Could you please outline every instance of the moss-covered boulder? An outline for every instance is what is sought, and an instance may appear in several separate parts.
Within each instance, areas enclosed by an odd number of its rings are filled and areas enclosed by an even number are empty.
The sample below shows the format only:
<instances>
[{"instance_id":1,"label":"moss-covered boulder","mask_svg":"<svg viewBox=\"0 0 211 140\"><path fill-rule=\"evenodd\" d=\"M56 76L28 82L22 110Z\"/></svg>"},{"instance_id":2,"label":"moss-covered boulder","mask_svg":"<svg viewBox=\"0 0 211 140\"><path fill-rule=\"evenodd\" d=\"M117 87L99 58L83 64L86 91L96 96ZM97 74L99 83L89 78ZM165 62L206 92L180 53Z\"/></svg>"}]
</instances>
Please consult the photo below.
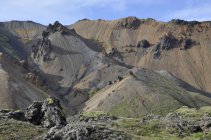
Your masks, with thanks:
<instances>
[{"instance_id":1,"label":"moss-covered boulder","mask_svg":"<svg viewBox=\"0 0 211 140\"><path fill-rule=\"evenodd\" d=\"M35 102L26 109L25 114L21 111L16 111L7 113L4 115L8 114L11 116L10 114L15 117L9 117L18 120L23 120L28 121L33 124L36 125L41 125L48 128L56 126L66 125L66 117L62 110L62 108L59 100L53 97L51 97L41 102ZM21 115L22 115L24 119L20 119Z\"/></svg>"}]
</instances>

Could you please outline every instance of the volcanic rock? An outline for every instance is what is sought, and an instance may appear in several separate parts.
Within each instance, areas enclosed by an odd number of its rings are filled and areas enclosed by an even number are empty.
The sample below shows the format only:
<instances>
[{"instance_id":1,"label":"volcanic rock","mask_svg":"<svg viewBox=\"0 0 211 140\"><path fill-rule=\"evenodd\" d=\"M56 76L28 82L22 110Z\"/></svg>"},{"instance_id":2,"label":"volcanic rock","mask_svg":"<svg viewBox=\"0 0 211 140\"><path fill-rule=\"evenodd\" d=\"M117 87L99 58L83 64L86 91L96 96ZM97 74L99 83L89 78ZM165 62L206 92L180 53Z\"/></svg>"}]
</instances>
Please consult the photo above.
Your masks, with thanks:
<instances>
[{"instance_id":1,"label":"volcanic rock","mask_svg":"<svg viewBox=\"0 0 211 140\"><path fill-rule=\"evenodd\" d=\"M40 124L45 127L49 128L55 126L66 125L66 118L63 112L62 113L62 108L59 101L55 98L52 97L47 99L43 102L35 102L27 108L25 115L28 121L36 125L40 125Z\"/></svg>"},{"instance_id":2,"label":"volcanic rock","mask_svg":"<svg viewBox=\"0 0 211 140\"><path fill-rule=\"evenodd\" d=\"M139 19L135 17L126 17L128 18L121 19L117 24L115 27L115 28L122 29L133 29L134 30L138 28L140 24L141 23Z\"/></svg>"},{"instance_id":3,"label":"volcanic rock","mask_svg":"<svg viewBox=\"0 0 211 140\"><path fill-rule=\"evenodd\" d=\"M148 41L146 40L142 40L138 42L137 47L144 48L148 48L150 45Z\"/></svg>"}]
</instances>

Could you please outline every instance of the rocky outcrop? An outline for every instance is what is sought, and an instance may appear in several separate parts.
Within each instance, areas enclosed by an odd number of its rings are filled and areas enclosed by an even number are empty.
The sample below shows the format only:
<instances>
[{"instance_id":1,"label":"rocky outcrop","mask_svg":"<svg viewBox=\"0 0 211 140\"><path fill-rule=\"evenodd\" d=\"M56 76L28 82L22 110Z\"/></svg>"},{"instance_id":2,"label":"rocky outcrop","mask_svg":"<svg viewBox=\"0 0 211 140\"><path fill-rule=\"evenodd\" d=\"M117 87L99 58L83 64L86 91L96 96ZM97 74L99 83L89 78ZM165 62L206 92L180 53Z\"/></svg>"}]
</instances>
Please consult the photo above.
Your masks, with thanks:
<instances>
[{"instance_id":1,"label":"rocky outcrop","mask_svg":"<svg viewBox=\"0 0 211 140\"><path fill-rule=\"evenodd\" d=\"M23 111L19 110L15 111L9 110L0 110L0 119L13 119L21 121L25 121L26 119Z\"/></svg>"},{"instance_id":2,"label":"rocky outcrop","mask_svg":"<svg viewBox=\"0 0 211 140\"><path fill-rule=\"evenodd\" d=\"M60 32L62 36L63 35L68 35L72 34L76 35L76 33L74 29L69 29L67 28L57 21L53 24L54 25L50 24L48 25L47 29L42 32L42 38L39 44L37 45L32 45L32 49L31 56L34 60L38 62L39 60L42 63L48 61L56 59L54 58L56 57L51 55L51 54L53 46L51 43L51 40L49 39L49 35L54 34L56 32Z\"/></svg>"},{"instance_id":3,"label":"rocky outcrop","mask_svg":"<svg viewBox=\"0 0 211 140\"><path fill-rule=\"evenodd\" d=\"M167 129L172 130L172 129L176 129L179 133L181 136L184 133L188 132L193 133L203 132L202 123L200 124L196 119L195 121L187 118L184 118L180 115L176 113L171 113L166 116L165 120L167 123ZM202 121L205 119L203 118L202 117L200 121Z\"/></svg>"},{"instance_id":4,"label":"rocky outcrop","mask_svg":"<svg viewBox=\"0 0 211 140\"><path fill-rule=\"evenodd\" d=\"M173 35L169 34L168 34L166 35L165 35L160 38L160 42L159 43L162 50L168 50L172 48L176 45L177 41L175 37Z\"/></svg>"},{"instance_id":5,"label":"rocky outcrop","mask_svg":"<svg viewBox=\"0 0 211 140\"><path fill-rule=\"evenodd\" d=\"M65 115L62 111L62 108L60 104L59 100L56 99L52 97L48 99L47 99L43 102L35 102L30 106L27 108L26 113L26 117L28 121L36 125L38 125L40 124L45 127L49 128L55 126L65 125L66 123L66 119Z\"/></svg>"},{"instance_id":6,"label":"rocky outcrop","mask_svg":"<svg viewBox=\"0 0 211 140\"><path fill-rule=\"evenodd\" d=\"M159 41L156 45L154 50L154 54L153 55L154 59L159 58L160 55L163 50L169 50L175 47L178 42L178 41L174 36L169 33L161 37Z\"/></svg>"},{"instance_id":7,"label":"rocky outcrop","mask_svg":"<svg viewBox=\"0 0 211 140\"><path fill-rule=\"evenodd\" d=\"M42 76L40 76L36 73L30 72L24 75L26 76L24 78L28 81L32 83L37 86L43 86L45 81L43 81L45 80L40 77Z\"/></svg>"},{"instance_id":8,"label":"rocky outcrop","mask_svg":"<svg viewBox=\"0 0 211 140\"><path fill-rule=\"evenodd\" d=\"M42 106L42 102L35 102L27 108L26 113L25 115L28 121L36 125L40 125L41 123L41 121L43 117Z\"/></svg>"},{"instance_id":9,"label":"rocky outcrop","mask_svg":"<svg viewBox=\"0 0 211 140\"><path fill-rule=\"evenodd\" d=\"M103 126L95 125L88 125L84 124L78 125L74 125L68 124L68 125L62 128L62 129L55 127L50 129L50 131L42 136L41 139L46 140L46 139L51 140L57 140L55 139L64 140L109 140L113 139L124 140L130 140L131 138L122 132L121 131L117 131L107 128Z\"/></svg>"},{"instance_id":10,"label":"rocky outcrop","mask_svg":"<svg viewBox=\"0 0 211 140\"><path fill-rule=\"evenodd\" d=\"M156 44L153 55L153 58L156 59L160 57L160 53L161 51L159 42L158 44Z\"/></svg>"},{"instance_id":11,"label":"rocky outcrop","mask_svg":"<svg viewBox=\"0 0 211 140\"><path fill-rule=\"evenodd\" d=\"M118 22L115 26L115 28L120 29L133 29L134 30L138 28L141 22L139 21L141 20L135 17L128 17L123 19L122 19L118 21Z\"/></svg>"},{"instance_id":12,"label":"rocky outcrop","mask_svg":"<svg viewBox=\"0 0 211 140\"><path fill-rule=\"evenodd\" d=\"M146 40L142 40L138 42L137 47L140 48L148 48L150 45L148 41Z\"/></svg>"},{"instance_id":13,"label":"rocky outcrop","mask_svg":"<svg viewBox=\"0 0 211 140\"><path fill-rule=\"evenodd\" d=\"M44 37L41 42L40 46L37 46L33 45L32 48L32 55L31 53L32 58L36 61L40 61L43 62L48 61L53 59L50 55L50 53L52 49L51 43L50 39L49 39L46 37Z\"/></svg>"},{"instance_id":14,"label":"rocky outcrop","mask_svg":"<svg viewBox=\"0 0 211 140\"><path fill-rule=\"evenodd\" d=\"M181 41L181 45L180 50L186 50L192 47L195 43L195 42L191 40L193 39L188 39L190 38L186 39L182 39Z\"/></svg>"},{"instance_id":15,"label":"rocky outcrop","mask_svg":"<svg viewBox=\"0 0 211 140\"><path fill-rule=\"evenodd\" d=\"M146 115L142 120L141 123L146 125L155 122L159 122L165 124L166 128L169 132L178 133L180 136L189 134L202 132L207 133L205 132L210 132L211 128L211 116L210 114L205 112L203 113L194 109L191 109L187 107L182 107L178 110L182 110L181 112L179 111L167 114L165 117L153 114Z\"/></svg>"},{"instance_id":16,"label":"rocky outcrop","mask_svg":"<svg viewBox=\"0 0 211 140\"><path fill-rule=\"evenodd\" d=\"M51 97L42 102L35 102L27 108L25 112L23 111L17 110L19 111L4 110L0 110L0 118L7 119L13 119L23 121L27 121L35 125L41 125L44 127L48 128L56 126L61 126L66 125L66 119L65 115L62 111L62 108L59 101L55 98Z\"/></svg>"},{"instance_id":17,"label":"rocky outcrop","mask_svg":"<svg viewBox=\"0 0 211 140\"><path fill-rule=\"evenodd\" d=\"M46 100L45 100L42 105L42 109L41 112L43 113L43 117L42 122L41 122L43 126L48 128L51 127L55 126L66 125L66 119L65 115L62 111L62 108L60 104L59 100L58 100L54 98L50 98Z\"/></svg>"},{"instance_id":18,"label":"rocky outcrop","mask_svg":"<svg viewBox=\"0 0 211 140\"><path fill-rule=\"evenodd\" d=\"M177 19L172 19L169 23L175 24L178 25L188 25L193 26L199 24L201 24L201 22L195 21L188 21Z\"/></svg>"},{"instance_id":19,"label":"rocky outcrop","mask_svg":"<svg viewBox=\"0 0 211 140\"><path fill-rule=\"evenodd\" d=\"M56 33L54 32L59 32L63 35L69 35L71 33L75 33L75 31L76 30L72 29L71 30L67 28L57 21L52 25L53 24L49 24L46 30L42 32L42 35L44 38L51 34Z\"/></svg>"}]
</instances>

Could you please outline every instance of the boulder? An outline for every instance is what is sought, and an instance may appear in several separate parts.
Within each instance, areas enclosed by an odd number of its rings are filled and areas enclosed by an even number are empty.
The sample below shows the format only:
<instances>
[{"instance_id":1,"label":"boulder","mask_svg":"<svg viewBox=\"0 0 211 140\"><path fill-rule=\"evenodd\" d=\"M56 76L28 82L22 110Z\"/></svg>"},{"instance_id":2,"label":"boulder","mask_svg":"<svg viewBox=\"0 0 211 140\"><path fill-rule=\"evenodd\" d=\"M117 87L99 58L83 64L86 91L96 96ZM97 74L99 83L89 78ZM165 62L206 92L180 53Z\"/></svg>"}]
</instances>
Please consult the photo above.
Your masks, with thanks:
<instances>
[{"instance_id":1,"label":"boulder","mask_svg":"<svg viewBox=\"0 0 211 140\"><path fill-rule=\"evenodd\" d=\"M32 123L36 125L40 125L43 118L42 106L42 102L35 102L27 108L26 111L25 115L27 119L30 123Z\"/></svg>"},{"instance_id":2,"label":"boulder","mask_svg":"<svg viewBox=\"0 0 211 140\"><path fill-rule=\"evenodd\" d=\"M54 126L65 125L66 125L66 119L65 115L62 111L62 108L60 104L60 101L55 98L50 98L48 99L43 102L42 109L43 116L42 123L43 126L49 128Z\"/></svg>"},{"instance_id":3,"label":"boulder","mask_svg":"<svg viewBox=\"0 0 211 140\"><path fill-rule=\"evenodd\" d=\"M55 98L52 97L47 99L43 102L35 102L27 108L25 115L26 119L30 122L36 125L41 125L44 127L48 128L56 126L61 126L66 125L66 117L64 113L62 112L62 108L60 104L60 101Z\"/></svg>"}]
</instances>

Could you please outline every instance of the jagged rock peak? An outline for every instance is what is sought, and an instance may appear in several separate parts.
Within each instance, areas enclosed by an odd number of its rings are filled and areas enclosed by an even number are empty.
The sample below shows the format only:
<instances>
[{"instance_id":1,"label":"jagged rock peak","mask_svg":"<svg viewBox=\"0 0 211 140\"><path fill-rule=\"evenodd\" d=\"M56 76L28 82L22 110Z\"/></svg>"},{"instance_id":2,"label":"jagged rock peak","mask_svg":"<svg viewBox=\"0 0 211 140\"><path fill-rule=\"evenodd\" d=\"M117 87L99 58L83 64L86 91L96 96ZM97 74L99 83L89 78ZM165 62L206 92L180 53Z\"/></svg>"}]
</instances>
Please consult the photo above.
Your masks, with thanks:
<instances>
[{"instance_id":1,"label":"jagged rock peak","mask_svg":"<svg viewBox=\"0 0 211 140\"><path fill-rule=\"evenodd\" d=\"M188 25L193 26L199 24L203 23L202 22L196 21L187 21L179 19L173 19L170 21L168 22L173 24L180 25Z\"/></svg>"},{"instance_id":2,"label":"jagged rock peak","mask_svg":"<svg viewBox=\"0 0 211 140\"><path fill-rule=\"evenodd\" d=\"M115 28L122 29L122 28L125 29L137 29L139 26L141 22L140 19L136 18L138 17L128 16L130 17L124 18L119 20L115 27Z\"/></svg>"},{"instance_id":3,"label":"jagged rock peak","mask_svg":"<svg viewBox=\"0 0 211 140\"><path fill-rule=\"evenodd\" d=\"M55 21L53 25L51 24L50 23L45 31L43 31L42 36L45 37L52 33L59 32L63 35L69 35L70 33L74 33L75 35L75 31L76 30L72 29L71 30L66 27L63 25L58 21Z\"/></svg>"}]
</instances>

